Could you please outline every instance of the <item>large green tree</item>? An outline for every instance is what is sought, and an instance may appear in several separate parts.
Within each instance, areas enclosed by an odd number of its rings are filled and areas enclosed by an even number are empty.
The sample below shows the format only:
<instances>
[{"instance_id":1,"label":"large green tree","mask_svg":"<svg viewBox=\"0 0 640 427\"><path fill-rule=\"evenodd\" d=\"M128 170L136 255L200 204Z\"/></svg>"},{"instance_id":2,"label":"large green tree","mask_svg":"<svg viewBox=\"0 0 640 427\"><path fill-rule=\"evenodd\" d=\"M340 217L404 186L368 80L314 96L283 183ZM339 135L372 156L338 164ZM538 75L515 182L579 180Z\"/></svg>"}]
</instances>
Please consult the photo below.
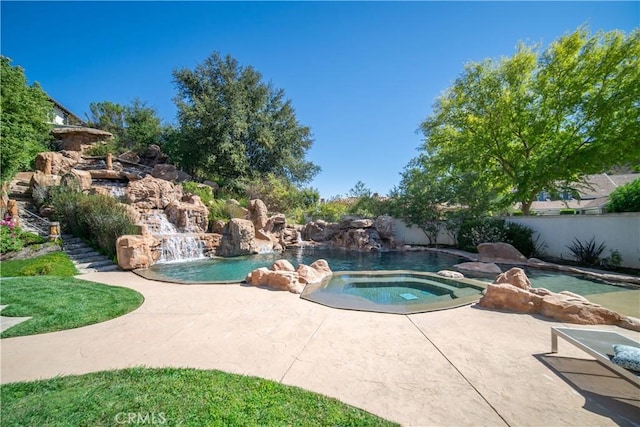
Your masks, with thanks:
<instances>
[{"instance_id":1,"label":"large green tree","mask_svg":"<svg viewBox=\"0 0 640 427\"><path fill-rule=\"evenodd\" d=\"M162 144L165 130L155 109L149 106L144 102L136 98L130 105L122 105L108 101L91 103L89 107L91 113L86 116L89 126L113 133L120 150L131 150L142 153L150 144Z\"/></svg>"},{"instance_id":2,"label":"large green tree","mask_svg":"<svg viewBox=\"0 0 640 427\"><path fill-rule=\"evenodd\" d=\"M1 103L0 120L0 181L4 183L13 178L18 171L29 168L38 152L47 151L46 143L50 138L49 132L52 126L50 122L53 114L53 105L38 83L28 85L23 69L19 67L11 65L11 59L1 55L0 94Z\"/></svg>"},{"instance_id":3,"label":"large green tree","mask_svg":"<svg viewBox=\"0 0 640 427\"><path fill-rule=\"evenodd\" d=\"M538 192L565 189L571 183L579 182L586 174L602 172L615 165L637 164L640 157L640 29L626 35L618 31L590 34L585 27L557 39L545 49L519 45L513 57L469 63L459 78L435 103L432 114L420 125L425 138L421 162L441 179L458 184L458 188L480 188L489 193L499 194L498 200L503 207L519 202L526 216Z\"/></svg>"},{"instance_id":4,"label":"large green tree","mask_svg":"<svg viewBox=\"0 0 640 427\"><path fill-rule=\"evenodd\" d=\"M300 124L296 118L291 102L285 98L284 91L262 81L262 75L251 66L242 66L232 57L214 53L193 70L185 69L176 70L173 74L178 93L175 100L178 110L178 129L169 145L171 157L184 169L195 177L216 180L223 186L231 186L244 179L251 179L271 173L295 184L302 184L310 181L319 171L319 167L304 159L313 142L309 128Z\"/></svg>"}]
</instances>

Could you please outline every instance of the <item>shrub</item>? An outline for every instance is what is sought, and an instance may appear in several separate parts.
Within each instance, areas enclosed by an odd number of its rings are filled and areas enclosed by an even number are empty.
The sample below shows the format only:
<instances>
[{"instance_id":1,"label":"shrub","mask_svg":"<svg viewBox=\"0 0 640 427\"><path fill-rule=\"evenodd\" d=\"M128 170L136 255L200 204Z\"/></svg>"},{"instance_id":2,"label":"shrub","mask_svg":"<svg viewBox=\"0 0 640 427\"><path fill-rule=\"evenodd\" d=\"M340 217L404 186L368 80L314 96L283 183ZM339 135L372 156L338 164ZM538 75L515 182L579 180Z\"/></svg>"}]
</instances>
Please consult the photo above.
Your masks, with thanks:
<instances>
[{"instance_id":1,"label":"shrub","mask_svg":"<svg viewBox=\"0 0 640 427\"><path fill-rule=\"evenodd\" d=\"M99 143L93 145L84 152L85 155L90 156L94 156L98 157L101 156L105 156L109 153L116 155L120 154L123 151L116 140L113 139L105 143Z\"/></svg>"},{"instance_id":2,"label":"shrub","mask_svg":"<svg viewBox=\"0 0 640 427\"><path fill-rule=\"evenodd\" d=\"M128 212L123 205L108 195L85 195L81 193L65 192L58 192L53 199L53 204L57 219L61 222L62 227L68 232L87 241L106 255L112 258L116 255L116 248L115 243L119 236L136 233L136 228Z\"/></svg>"},{"instance_id":3,"label":"shrub","mask_svg":"<svg viewBox=\"0 0 640 427\"><path fill-rule=\"evenodd\" d=\"M481 243L498 242L502 242L506 241L505 221L500 219L485 217L485 218L466 219L460 226L457 239L460 249L472 252L477 252L477 246Z\"/></svg>"},{"instance_id":4,"label":"shrub","mask_svg":"<svg viewBox=\"0 0 640 427\"><path fill-rule=\"evenodd\" d=\"M574 240L571 245L566 247L573 253L576 260L577 261L584 264L593 266L598 265L600 260L599 257L606 247L603 241L600 245L596 245L595 236L592 239L586 242L582 242L576 238Z\"/></svg>"},{"instance_id":5,"label":"shrub","mask_svg":"<svg viewBox=\"0 0 640 427\"><path fill-rule=\"evenodd\" d=\"M190 193L200 197L201 200L207 207L214 199L213 189L210 186L191 181L183 182L182 185L184 192Z\"/></svg>"},{"instance_id":6,"label":"shrub","mask_svg":"<svg viewBox=\"0 0 640 427\"><path fill-rule=\"evenodd\" d=\"M532 256L536 251L536 245L533 239L533 230L526 226L516 223L506 223L505 232L506 230L506 242L510 244L520 251L527 258Z\"/></svg>"},{"instance_id":7,"label":"shrub","mask_svg":"<svg viewBox=\"0 0 640 427\"><path fill-rule=\"evenodd\" d=\"M640 178L620 187L619 187L610 194L609 198L608 209L612 212L640 212Z\"/></svg>"},{"instance_id":8,"label":"shrub","mask_svg":"<svg viewBox=\"0 0 640 427\"><path fill-rule=\"evenodd\" d=\"M526 226L515 223L508 223L504 220L495 218L481 218L467 219L462 222L459 229L457 239L460 249L473 252L477 252L477 246L481 243L490 243L503 242L511 244L525 256L530 258L536 251L536 244L533 239L533 230Z\"/></svg>"},{"instance_id":9,"label":"shrub","mask_svg":"<svg viewBox=\"0 0 640 427\"><path fill-rule=\"evenodd\" d=\"M561 209L559 212L560 215L574 215L576 214L576 210L574 209Z\"/></svg>"},{"instance_id":10,"label":"shrub","mask_svg":"<svg viewBox=\"0 0 640 427\"><path fill-rule=\"evenodd\" d=\"M76 267L64 252L57 251L27 259L11 260L3 261L0 276L6 277L50 275L70 277L78 274Z\"/></svg>"}]
</instances>

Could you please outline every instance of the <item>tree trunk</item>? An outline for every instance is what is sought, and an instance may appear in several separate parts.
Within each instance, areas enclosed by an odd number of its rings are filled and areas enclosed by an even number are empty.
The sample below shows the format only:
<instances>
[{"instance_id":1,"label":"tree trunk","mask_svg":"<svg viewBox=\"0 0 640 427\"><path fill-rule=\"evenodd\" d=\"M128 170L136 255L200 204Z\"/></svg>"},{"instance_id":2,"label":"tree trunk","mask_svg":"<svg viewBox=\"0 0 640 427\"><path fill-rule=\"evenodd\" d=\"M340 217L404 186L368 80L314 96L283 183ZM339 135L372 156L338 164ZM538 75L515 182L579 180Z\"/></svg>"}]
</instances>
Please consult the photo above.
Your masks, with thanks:
<instances>
[{"instance_id":1,"label":"tree trunk","mask_svg":"<svg viewBox=\"0 0 640 427\"><path fill-rule=\"evenodd\" d=\"M524 201L523 200L521 209L522 211L522 215L525 216L529 216L530 214L530 210L532 203L532 201Z\"/></svg>"}]
</instances>

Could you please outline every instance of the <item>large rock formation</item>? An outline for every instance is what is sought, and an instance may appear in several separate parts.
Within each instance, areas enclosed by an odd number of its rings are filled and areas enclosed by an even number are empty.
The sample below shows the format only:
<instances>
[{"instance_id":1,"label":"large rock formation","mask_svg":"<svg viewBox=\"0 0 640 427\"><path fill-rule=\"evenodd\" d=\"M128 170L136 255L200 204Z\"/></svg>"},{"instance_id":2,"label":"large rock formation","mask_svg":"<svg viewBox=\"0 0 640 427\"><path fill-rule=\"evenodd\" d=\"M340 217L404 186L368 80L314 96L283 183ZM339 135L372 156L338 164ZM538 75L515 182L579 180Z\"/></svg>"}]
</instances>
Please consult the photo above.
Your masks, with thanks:
<instances>
[{"instance_id":1,"label":"large rock formation","mask_svg":"<svg viewBox=\"0 0 640 427\"><path fill-rule=\"evenodd\" d=\"M265 286L280 290L284 290L298 294L302 293L306 284L313 283L319 283L332 275L330 268L325 260L318 260L308 266L301 263L295 271L293 267L287 260L278 260L273 266L271 270L264 267L255 270L248 274L245 281L249 284L255 286Z\"/></svg>"},{"instance_id":2,"label":"large rock formation","mask_svg":"<svg viewBox=\"0 0 640 427\"><path fill-rule=\"evenodd\" d=\"M152 235L145 232L141 235L127 235L119 237L116 242L116 248L118 263L119 267L125 270L131 270L141 268L148 268L151 264L158 259L157 251L160 241Z\"/></svg>"},{"instance_id":3,"label":"large rock formation","mask_svg":"<svg viewBox=\"0 0 640 427\"><path fill-rule=\"evenodd\" d=\"M387 216L381 216L375 219L371 219L354 217L345 217L337 223L327 223L326 221L320 220L306 224L301 232L303 239L321 243L330 243L335 246L353 250L366 252L373 251L383 251L396 248L394 222L392 218Z\"/></svg>"},{"instance_id":4,"label":"large rock formation","mask_svg":"<svg viewBox=\"0 0 640 427\"><path fill-rule=\"evenodd\" d=\"M82 160L78 152L63 151L61 152L46 152L38 153L35 160L35 169L46 174L63 175L67 173Z\"/></svg>"},{"instance_id":5,"label":"large rock formation","mask_svg":"<svg viewBox=\"0 0 640 427\"><path fill-rule=\"evenodd\" d=\"M216 255L225 257L234 256L256 254L258 250L255 244L255 229L253 223L248 220L233 218L224 226L221 242Z\"/></svg>"},{"instance_id":6,"label":"large rock formation","mask_svg":"<svg viewBox=\"0 0 640 427\"><path fill-rule=\"evenodd\" d=\"M165 209L165 213L169 221L175 225L178 230L182 232L203 233L207 231L208 227L208 210L199 197L194 195L185 195L178 201L171 201Z\"/></svg>"},{"instance_id":7,"label":"large rock formation","mask_svg":"<svg viewBox=\"0 0 640 427\"><path fill-rule=\"evenodd\" d=\"M518 265L527 265L527 258L522 255L517 249L510 244L501 242L496 243L482 243L477 246L478 252L479 253L478 260L482 262L505 264Z\"/></svg>"},{"instance_id":8,"label":"large rock formation","mask_svg":"<svg viewBox=\"0 0 640 427\"><path fill-rule=\"evenodd\" d=\"M77 151L82 152L96 143L103 143L113 138L113 134L108 132L96 129L84 127L61 127L50 130L52 134L58 141L59 139L62 150Z\"/></svg>"},{"instance_id":9,"label":"large rock formation","mask_svg":"<svg viewBox=\"0 0 640 427\"><path fill-rule=\"evenodd\" d=\"M468 272L478 274L484 276L496 277L494 276L503 272L498 265L494 263L474 262L465 262L458 264L454 265L455 268L464 272Z\"/></svg>"},{"instance_id":10,"label":"large rock formation","mask_svg":"<svg viewBox=\"0 0 640 427\"><path fill-rule=\"evenodd\" d=\"M623 316L602 306L590 302L584 297L566 291L555 293L543 288L532 288L531 284L523 270L519 268L514 268L499 276L500 283L489 284L478 304L485 308L507 310L519 313L538 314L561 321L579 324L609 324L640 331L640 320Z\"/></svg>"},{"instance_id":11,"label":"large rock formation","mask_svg":"<svg viewBox=\"0 0 640 427\"><path fill-rule=\"evenodd\" d=\"M268 210L266 204L262 200L258 199L250 200L248 210L248 219L252 221L256 230L264 230L266 226L269 219L268 214Z\"/></svg>"},{"instance_id":12,"label":"large rock formation","mask_svg":"<svg viewBox=\"0 0 640 427\"><path fill-rule=\"evenodd\" d=\"M176 186L170 182L147 175L145 178L137 181L130 182L125 191L125 197L127 202L139 209L164 209L173 201L180 201L183 195L181 186Z\"/></svg>"}]
</instances>

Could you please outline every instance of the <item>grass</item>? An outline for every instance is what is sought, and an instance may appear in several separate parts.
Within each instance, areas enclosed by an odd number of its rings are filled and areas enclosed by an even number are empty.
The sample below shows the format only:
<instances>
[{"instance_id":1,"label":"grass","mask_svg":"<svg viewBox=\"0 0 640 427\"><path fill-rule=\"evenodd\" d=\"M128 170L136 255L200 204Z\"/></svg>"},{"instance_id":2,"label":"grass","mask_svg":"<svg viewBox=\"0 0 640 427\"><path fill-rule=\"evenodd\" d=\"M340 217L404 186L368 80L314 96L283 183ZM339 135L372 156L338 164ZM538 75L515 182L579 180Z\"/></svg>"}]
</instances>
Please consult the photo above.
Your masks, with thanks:
<instances>
[{"instance_id":1,"label":"grass","mask_svg":"<svg viewBox=\"0 0 640 427\"><path fill-rule=\"evenodd\" d=\"M72 262L65 253L61 251L57 251L44 255L28 259L3 261L0 265L0 277L35 276L42 276L46 275L70 277L78 274L77 270Z\"/></svg>"},{"instance_id":2,"label":"grass","mask_svg":"<svg viewBox=\"0 0 640 427\"><path fill-rule=\"evenodd\" d=\"M104 321L123 315L139 307L143 301L143 296L136 291L126 288L110 286L68 277L46 276L28 277L3 278L0 282L0 305L10 305L2 311L1 315L12 317L33 317L8 329L1 334L0 338L14 337L62 330L79 327Z\"/></svg>"},{"instance_id":3,"label":"grass","mask_svg":"<svg viewBox=\"0 0 640 427\"><path fill-rule=\"evenodd\" d=\"M252 426L294 425L299 426L376 426L397 425L328 397L268 380L214 371L166 368L161 369L133 368L121 370L101 372L78 376L59 377L54 379L3 385L1 407L3 427L33 425L77 426L81 425L102 426L126 424L155 424L193 426L231 425Z\"/></svg>"}]
</instances>

